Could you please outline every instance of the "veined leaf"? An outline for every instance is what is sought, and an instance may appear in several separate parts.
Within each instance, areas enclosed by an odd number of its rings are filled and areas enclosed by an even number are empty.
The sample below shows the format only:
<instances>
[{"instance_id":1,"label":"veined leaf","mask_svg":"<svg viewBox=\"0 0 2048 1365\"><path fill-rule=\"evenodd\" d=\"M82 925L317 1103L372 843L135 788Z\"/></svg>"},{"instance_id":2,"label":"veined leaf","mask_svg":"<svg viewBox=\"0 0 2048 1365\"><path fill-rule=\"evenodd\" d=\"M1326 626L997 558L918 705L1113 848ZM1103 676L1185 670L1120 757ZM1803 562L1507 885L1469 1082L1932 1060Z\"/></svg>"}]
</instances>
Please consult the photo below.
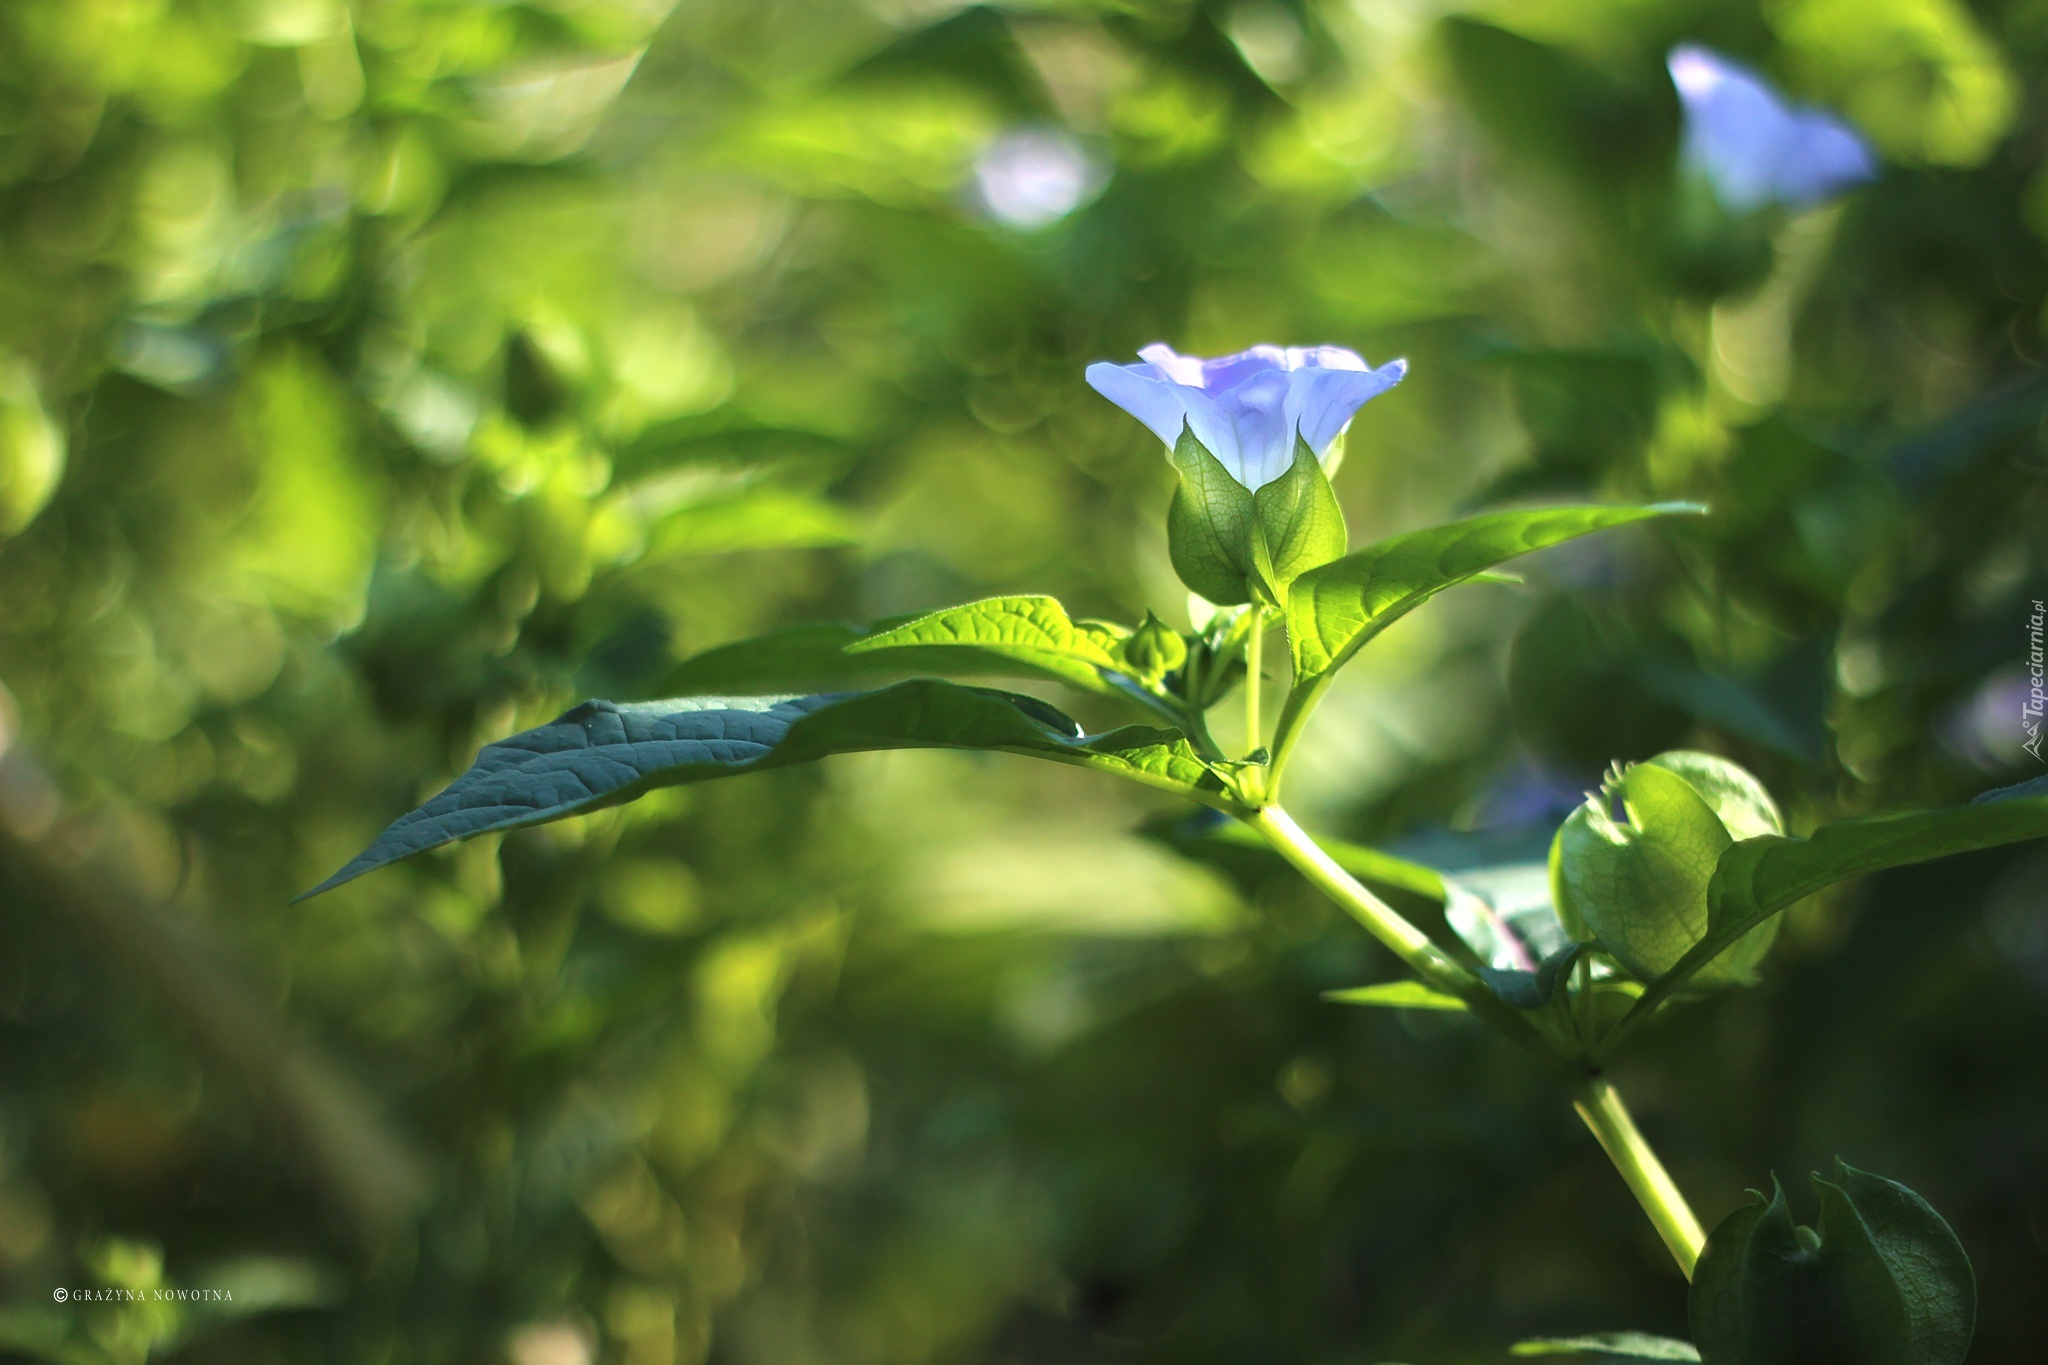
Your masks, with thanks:
<instances>
[{"instance_id":1,"label":"veined leaf","mask_svg":"<svg viewBox=\"0 0 2048 1365\"><path fill-rule=\"evenodd\" d=\"M871 692L790 697L693 698L641 703L584 702L544 725L483 748L471 768L430 801L392 823L366 850L307 895L317 894L398 859L475 835L557 820L630 801L649 790L811 761L831 754L889 749L940 748L1004 751L1094 768L1231 809L1223 783L1177 731L1136 725L1089 737L1059 710L1028 696L920 678Z\"/></svg>"},{"instance_id":2,"label":"veined leaf","mask_svg":"<svg viewBox=\"0 0 2048 1365\"><path fill-rule=\"evenodd\" d=\"M2038 782L1984 794L1972 805L1905 814L1859 818L1824 825L1805 838L1767 835L1741 840L1722 852L1708 890L1707 934L1652 984L1624 1022L1624 1030L1652 1011L1746 933L1810 894L1857 875L2048 836L2048 791Z\"/></svg>"},{"instance_id":3,"label":"veined leaf","mask_svg":"<svg viewBox=\"0 0 2048 1365\"><path fill-rule=\"evenodd\" d=\"M1457 997L1437 990L1418 980L1401 980L1376 985L1324 992L1324 998L1333 1002L1367 1006L1422 1009L1450 1012L1465 1012L1469 1007Z\"/></svg>"},{"instance_id":4,"label":"veined leaf","mask_svg":"<svg viewBox=\"0 0 2048 1365\"><path fill-rule=\"evenodd\" d=\"M787 490L754 488L739 494L677 508L660 519L649 531L647 549L639 562L642 566L685 556L698 556L756 549L829 547L853 543L861 536L861 524L844 510L814 496Z\"/></svg>"},{"instance_id":5,"label":"veined leaf","mask_svg":"<svg viewBox=\"0 0 2048 1365\"><path fill-rule=\"evenodd\" d=\"M1298 684L1330 674L1387 626L1440 591L1478 575L1511 558L1600 530L1657 516L1705 511L1693 503L1628 507L1587 506L1494 512L1388 539L1311 570L1295 581L1287 603L1289 637Z\"/></svg>"},{"instance_id":6,"label":"veined leaf","mask_svg":"<svg viewBox=\"0 0 2048 1365\"><path fill-rule=\"evenodd\" d=\"M1168 509L1168 537L1171 562L1182 582L1197 594L1217 605L1235 605L1250 601L1248 557L1256 513L1253 495L1194 437L1191 427L1184 426L1171 457L1181 479Z\"/></svg>"},{"instance_id":7,"label":"veined leaf","mask_svg":"<svg viewBox=\"0 0 2048 1365\"><path fill-rule=\"evenodd\" d=\"M938 661L939 671L957 671L961 663L977 671L1049 678L1092 692L1128 698L1133 670L1121 653L1129 630L1103 622L1072 622L1059 600L1049 596L1032 595L993 598L943 609L845 644L849 656L876 656L886 663L888 655Z\"/></svg>"}]
</instances>

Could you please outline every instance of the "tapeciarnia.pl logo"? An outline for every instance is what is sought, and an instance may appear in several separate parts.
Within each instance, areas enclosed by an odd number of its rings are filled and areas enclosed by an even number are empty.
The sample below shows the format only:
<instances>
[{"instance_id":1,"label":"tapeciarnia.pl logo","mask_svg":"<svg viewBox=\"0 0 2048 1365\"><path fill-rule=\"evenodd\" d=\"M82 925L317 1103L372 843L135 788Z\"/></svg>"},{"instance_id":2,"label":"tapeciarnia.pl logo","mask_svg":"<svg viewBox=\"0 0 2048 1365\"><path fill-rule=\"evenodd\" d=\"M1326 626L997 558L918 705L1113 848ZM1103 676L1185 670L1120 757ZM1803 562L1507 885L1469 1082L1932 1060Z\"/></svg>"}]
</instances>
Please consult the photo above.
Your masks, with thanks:
<instances>
[{"instance_id":1,"label":"tapeciarnia.pl logo","mask_svg":"<svg viewBox=\"0 0 2048 1365\"><path fill-rule=\"evenodd\" d=\"M2023 704L2023 728L2027 738L2023 748L2038 761L2043 759L2042 745L2044 704L2048 704L2048 666L2044 666L2044 622L2048 622L2048 602L2037 598L2032 604L2032 613L2029 618L2027 667L2030 683L2028 694Z\"/></svg>"}]
</instances>

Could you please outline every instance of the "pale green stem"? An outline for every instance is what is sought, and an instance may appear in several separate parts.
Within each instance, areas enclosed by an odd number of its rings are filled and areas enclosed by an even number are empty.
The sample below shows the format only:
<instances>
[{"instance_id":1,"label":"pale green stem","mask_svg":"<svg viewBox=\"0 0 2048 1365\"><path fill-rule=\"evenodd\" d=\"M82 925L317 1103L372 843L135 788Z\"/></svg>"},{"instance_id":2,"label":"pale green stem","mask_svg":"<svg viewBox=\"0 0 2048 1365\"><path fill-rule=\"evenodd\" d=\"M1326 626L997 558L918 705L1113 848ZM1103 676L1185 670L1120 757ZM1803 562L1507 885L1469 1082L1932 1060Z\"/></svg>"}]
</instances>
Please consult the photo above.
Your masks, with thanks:
<instances>
[{"instance_id":1,"label":"pale green stem","mask_svg":"<svg viewBox=\"0 0 2048 1365\"><path fill-rule=\"evenodd\" d=\"M1277 852L1347 912L1431 986L1464 997L1477 985L1472 974L1429 941L1426 935L1347 873L1278 805L1268 805L1243 817Z\"/></svg>"},{"instance_id":2,"label":"pale green stem","mask_svg":"<svg viewBox=\"0 0 2048 1365\"><path fill-rule=\"evenodd\" d=\"M1706 1237L1698 1220L1672 1178L1642 1136L1616 1090L1605 1079L1593 1078L1574 1086L1574 1107L1626 1182L1689 1281L1692 1277Z\"/></svg>"},{"instance_id":3,"label":"pale green stem","mask_svg":"<svg viewBox=\"0 0 2048 1365\"><path fill-rule=\"evenodd\" d=\"M1519 1013L1498 1000L1473 974L1438 948L1421 931L1352 877L1277 805L1266 805L1240 817L1305 877L1342 907L1429 985L1461 998L1473 1011L1553 1067L1560 1061L1553 1048ZM1600 1143L1689 1280L1705 1240L1700 1224L1665 1168L1639 1132L1616 1090L1602 1078L1579 1079L1570 1084L1575 1108Z\"/></svg>"},{"instance_id":4,"label":"pale green stem","mask_svg":"<svg viewBox=\"0 0 2048 1365\"><path fill-rule=\"evenodd\" d=\"M1244 686L1246 713L1246 733L1245 750L1248 755L1262 746L1262 650L1265 633L1264 607L1255 603L1250 609L1251 623L1245 646L1245 660L1246 676Z\"/></svg>"}]
</instances>

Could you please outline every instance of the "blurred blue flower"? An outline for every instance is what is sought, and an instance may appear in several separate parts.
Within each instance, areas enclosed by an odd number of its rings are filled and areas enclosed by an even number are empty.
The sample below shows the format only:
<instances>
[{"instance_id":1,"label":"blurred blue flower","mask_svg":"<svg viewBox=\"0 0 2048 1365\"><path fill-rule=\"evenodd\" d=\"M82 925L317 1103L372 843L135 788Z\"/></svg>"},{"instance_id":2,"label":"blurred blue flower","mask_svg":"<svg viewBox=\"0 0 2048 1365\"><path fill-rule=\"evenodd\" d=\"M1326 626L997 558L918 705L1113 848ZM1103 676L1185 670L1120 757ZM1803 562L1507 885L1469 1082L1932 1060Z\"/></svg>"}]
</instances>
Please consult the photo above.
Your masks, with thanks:
<instances>
[{"instance_id":1,"label":"blurred blue flower","mask_svg":"<svg viewBox=\"0 0 2048 1365\"><path fill-rule=\"evenodd\" d=\"M1046 227L1068 215L1099 192L1106 176L1075 138L1055 129L1027 128L1006 132L984 148L975 165L975 187L980 203L990 216L1009 227L1028 230Z\"/></svg>"},{"instance_id":2,"label":"blurred blue flower","mask_svg":"<svg viewBox=\"0 0 2048 1365\"><path fill-rule=\"evenodd\" d=\"M1684 111L1683 158L1706 177L1725 207L1740 213L1777 203L1797 210L1876 177L1877 161L1865 141L1843 121L1820 110L1788 104L1755 72L1703 47L1687 44L1672 49L1667 63Z\"/></svg>"},{"instance_id":3,"label":"blurred blue flower","mask_svg":"<svg viewBox=\"0 0 2048 1365\"><path fill-rule=\"evenodd\" d=\"M1098 362L1085 371L1089 384L1172 447L1185 426L1232 475L1252 491L1280 476L1292 464L1296 431L1320 460L1362 404L1393 387L1406 375L1406 361L1397 359L1374 370L1355 352L1332 346L1285 348L1262 344L1231 356L1208 360L1180 355L1161 342L1141 349L1142 363L1127 365Z\"/></svg>"}]
</instances>

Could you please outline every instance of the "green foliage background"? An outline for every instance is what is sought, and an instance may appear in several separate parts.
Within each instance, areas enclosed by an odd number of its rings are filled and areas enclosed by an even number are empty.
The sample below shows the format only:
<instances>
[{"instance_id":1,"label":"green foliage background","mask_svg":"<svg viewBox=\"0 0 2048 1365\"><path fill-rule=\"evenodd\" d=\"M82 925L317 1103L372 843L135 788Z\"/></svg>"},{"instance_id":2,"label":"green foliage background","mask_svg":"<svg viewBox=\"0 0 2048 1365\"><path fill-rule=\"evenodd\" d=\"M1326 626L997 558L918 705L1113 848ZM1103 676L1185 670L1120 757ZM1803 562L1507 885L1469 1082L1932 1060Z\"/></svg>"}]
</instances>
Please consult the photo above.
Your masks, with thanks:
<instances>
[{"instance_id":1,"label":"green foliage background","mask_svg":"<svg viewBox=\"0 0 2048 1365\"><path fill-rule=\"evenodd\" d=\"M1080 383L1082 366L1164 337L1186 352L1326 340L1413 363L1409 380L1358 418L1339 485L1356 544L1489 503L1547 496L1708 501L1707 521L1620 532L1534 561L1527 585L1466 588L1400 624L1337 685L1291 799L1320 828L1452 867L1530 855L1604 765L1681 744L1727 752L1762 775L1799 830L1823 818L1953 801L2041 770L2020 748L2027 614L2048 583L2042 71L2048 10L2022 0L1501 0L1129 0L960 7L945 0L11 0L0 22L0 1341L33 1360L631 1362L1496 1361L1517 1336L1627 1328L1683 1334L1684 1287L1603 1159L1540 1075L1459 1019L1334 1007L1319 992L1391 977L1393 964L1275 863L1193 863L1139 829L1177 809L1048 765L937 754L862 756L710 786L430 858L285 906L496 739L585 696L662 697L685 658L764 630L914 611L993 591L1055 592L1080 614L1183 619L1162 530L1172 474L1152 439ZM1660 1025L1621 1081L1710 1226L1751 1188L1843 1157L1916 1187L1957 1227L1983 1289L1977 1360L2048 1355L2048 855L2028 847L1880 877L1792 914L1760 987ZM1888 162L1880 183L1799 218L1731 221L1674 172L1678 117L1662 54L1687 38L1732 52L1857 120ZM1106 175L1096 199L1044 230L1002 228L975 201L974 158L1005 128L1066 128ZM233 1289L234 1305L56 1303L53 1287ZM715 689L716 655L680 675Z\"/></svg>"}]
</instances>

